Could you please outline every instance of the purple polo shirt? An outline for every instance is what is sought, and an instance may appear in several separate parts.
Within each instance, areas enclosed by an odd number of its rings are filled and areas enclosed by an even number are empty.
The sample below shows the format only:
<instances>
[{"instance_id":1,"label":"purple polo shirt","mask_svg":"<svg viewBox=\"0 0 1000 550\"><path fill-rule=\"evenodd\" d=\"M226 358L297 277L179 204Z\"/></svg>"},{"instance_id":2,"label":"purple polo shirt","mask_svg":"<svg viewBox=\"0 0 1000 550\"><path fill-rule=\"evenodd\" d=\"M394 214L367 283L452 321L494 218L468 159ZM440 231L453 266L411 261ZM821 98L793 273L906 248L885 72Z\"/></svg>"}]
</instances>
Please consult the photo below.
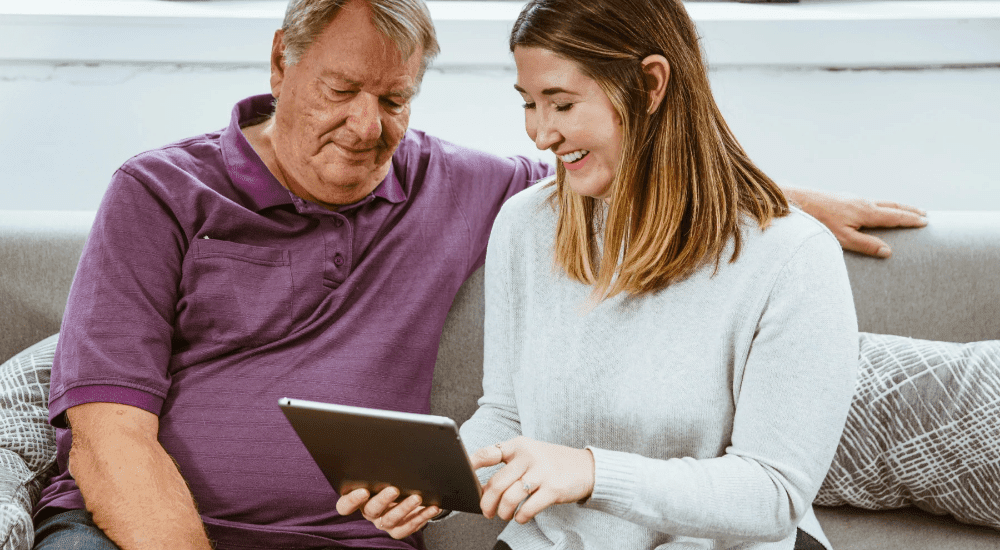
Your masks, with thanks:
<instances>
[{"instance_id":1,"label":"purple polo shirt","mask_svg":"<svg viewBox=\"0 0 1000 550\"><path fill-rule=\"evenodd\" d=\"M392 158L392 170L370 196L333 212L295 197L277 182L239 130L270 114L272 98L264 94L237 103L229 127L133 157L114 174L89 237L69 297L51 378L50 421L64 429L66 409L86 402L117 402L159 414L159 439L190 486L210 536L221 550L331 547L411 548L421 544L416 538L394 541L358 515L339 516L333 508L337 497L277 407L278 398L287 397L413 412L428 412L433 367L445 317L461 283L483 263L490 226L504 200L550 172L549 167L520 158L504 159L451 144L411 129ZM37 510L83 508L82 496L67 471L71 432L60 428L57 437L59 474L44 491Z\"/></svg>"}]
</instances>

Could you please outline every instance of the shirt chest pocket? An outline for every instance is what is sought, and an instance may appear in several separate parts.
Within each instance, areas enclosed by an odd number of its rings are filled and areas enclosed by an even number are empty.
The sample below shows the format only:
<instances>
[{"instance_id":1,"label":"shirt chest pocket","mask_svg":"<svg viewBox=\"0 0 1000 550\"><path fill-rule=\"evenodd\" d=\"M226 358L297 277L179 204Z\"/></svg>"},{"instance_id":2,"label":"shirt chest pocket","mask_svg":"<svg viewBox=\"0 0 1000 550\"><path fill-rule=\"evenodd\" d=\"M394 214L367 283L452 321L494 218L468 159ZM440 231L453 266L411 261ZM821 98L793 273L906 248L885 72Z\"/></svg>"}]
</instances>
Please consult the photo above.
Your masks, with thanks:
<instances>
[{"instance_id":1,"label":"shirt chest pocket","mask_svg":"<svg viewBox=\"0 0 1000 550\"><path fill-rule=\"evenodd\" d=\"M259 346L275 340L288 333L291 318L293 283L289 251L212 239L199 239L194 242L185 260L176 326L180 336L188 341L209 340L215 343L226 343L236 346Z\"/></svg>"}]
</instances>

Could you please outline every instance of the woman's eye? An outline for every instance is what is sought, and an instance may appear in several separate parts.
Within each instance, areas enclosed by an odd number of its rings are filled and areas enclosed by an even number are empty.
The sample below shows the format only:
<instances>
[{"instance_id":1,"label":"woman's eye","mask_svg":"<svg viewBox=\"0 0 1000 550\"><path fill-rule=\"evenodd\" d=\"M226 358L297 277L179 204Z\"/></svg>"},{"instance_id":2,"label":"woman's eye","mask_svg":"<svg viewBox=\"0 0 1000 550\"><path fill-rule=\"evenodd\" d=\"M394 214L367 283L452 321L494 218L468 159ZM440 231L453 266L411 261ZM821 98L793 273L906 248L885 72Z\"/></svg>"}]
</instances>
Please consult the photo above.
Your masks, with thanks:
<instances>
[{"instance_id":1,"label":"woman's eye","mask_svg":"<svg viewBox=\"0 0 1000 550\"><path fill-rule=\"evenodd\" d=\"M525 109L534 109L535 107L535 103L526 102L521 106Z\"/></svg>"},{"instance_id":2,"label":"woman's eye","mask_svg":"<svg viewBox=\"0 0 1000 550\"><path fill-rule=\"evenodd\" d=\"M571 109L573 105L572 103L567 103L569 104L557 105L555 107L556 111L562 112L567 111Z\"/></svg>"}]
</instances>

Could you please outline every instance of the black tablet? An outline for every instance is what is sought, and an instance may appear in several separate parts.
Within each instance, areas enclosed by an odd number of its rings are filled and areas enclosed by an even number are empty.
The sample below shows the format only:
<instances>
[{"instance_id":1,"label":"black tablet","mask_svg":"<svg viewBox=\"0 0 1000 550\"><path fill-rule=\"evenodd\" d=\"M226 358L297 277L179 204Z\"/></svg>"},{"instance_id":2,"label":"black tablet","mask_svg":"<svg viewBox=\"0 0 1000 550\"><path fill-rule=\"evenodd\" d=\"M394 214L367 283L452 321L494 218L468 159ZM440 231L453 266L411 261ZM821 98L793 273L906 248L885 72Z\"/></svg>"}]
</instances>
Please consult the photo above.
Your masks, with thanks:
<instances>
[{"instance_id":1,"label":"black tablet","mask_svg":"<svg viewBox=\"0 0 1000 550\"><path fill-rule=\"evenodd\" d=\"M334 489L343 494L358 488L367 488L373 495L390 484L401 491L400 499L413 494L420 494L424 505L435 505L443 509L481 514L480 503L482 490L460 438L456 423L448 417L389 411L283 398L278 403L295 431Z\"/></svg>"}]
</instances>

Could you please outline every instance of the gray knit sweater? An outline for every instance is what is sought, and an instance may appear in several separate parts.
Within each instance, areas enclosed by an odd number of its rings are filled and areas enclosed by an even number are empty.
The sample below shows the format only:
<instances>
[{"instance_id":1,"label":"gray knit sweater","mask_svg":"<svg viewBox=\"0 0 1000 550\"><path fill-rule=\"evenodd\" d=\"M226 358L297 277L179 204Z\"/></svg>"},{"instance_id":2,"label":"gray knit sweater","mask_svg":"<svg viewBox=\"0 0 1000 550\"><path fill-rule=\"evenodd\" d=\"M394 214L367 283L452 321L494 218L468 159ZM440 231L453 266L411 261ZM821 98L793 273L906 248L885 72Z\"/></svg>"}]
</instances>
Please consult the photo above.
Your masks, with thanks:
<instances>
[{"instance_id":1,"label":"gray knit sweater","mask_svg":"<svg viewBox=\"0 0 1000 550\"><path fill-rule=\"evenodd\" d=\"M714 264L653 295L637 299L619 295L588 311L584 309L591 287L573 281L552 266L556 213L546 200L554 188L540 183L507 201L494 224L487 254L484 389L477 413L460 429L469 452L519 435L577 448L590 447L595 458L595 487L587 503L551 506L523 526L512 521L499 537L516 550L551 548L587 550L754 548L792 550L797 524L828 546L810 507L832 459L844 424L854 385L858 351L856 316L841 249L829 230L797 209L762 232L753 222L743 225L743 249L736 263L727 263L729 250L713 277ZM493 471L483 470L479 475L484 483Z\"/></svg>"}]
</instances>

